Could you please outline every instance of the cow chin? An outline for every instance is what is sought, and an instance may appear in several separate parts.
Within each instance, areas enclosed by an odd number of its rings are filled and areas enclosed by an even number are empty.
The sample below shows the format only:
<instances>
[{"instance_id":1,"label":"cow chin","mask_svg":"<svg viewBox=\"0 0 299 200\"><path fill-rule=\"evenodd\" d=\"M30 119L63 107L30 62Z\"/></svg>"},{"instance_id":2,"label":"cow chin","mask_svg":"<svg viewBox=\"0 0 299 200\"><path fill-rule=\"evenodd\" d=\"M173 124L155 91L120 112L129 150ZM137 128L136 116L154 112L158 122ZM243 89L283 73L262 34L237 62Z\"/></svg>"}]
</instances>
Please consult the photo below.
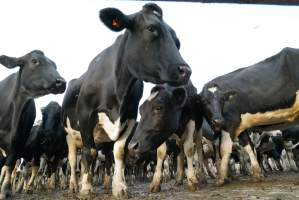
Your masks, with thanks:
<instances>
[{"instance_id":1,"label":"cow chin","mask_svg":"<svg viewBox=\"0 0 299 200\"><path fill-rule=\"evenodd\" d=\"M48 93L56 94L60 94L64 92L66 88L65 86L63 87L51 87L47 89L48 91Z\"/></svg>"}]
</instances>

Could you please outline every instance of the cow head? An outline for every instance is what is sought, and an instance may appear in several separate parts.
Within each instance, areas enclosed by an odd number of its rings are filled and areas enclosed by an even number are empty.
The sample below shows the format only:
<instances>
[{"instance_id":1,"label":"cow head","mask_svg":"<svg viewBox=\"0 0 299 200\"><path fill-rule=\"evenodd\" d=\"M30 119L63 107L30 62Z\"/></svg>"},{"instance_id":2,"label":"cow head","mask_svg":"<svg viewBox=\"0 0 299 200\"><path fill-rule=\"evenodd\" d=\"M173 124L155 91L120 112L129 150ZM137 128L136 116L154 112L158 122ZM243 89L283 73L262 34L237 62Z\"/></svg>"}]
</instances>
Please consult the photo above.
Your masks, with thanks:
<instances>
[{"instance_id":1,"label":"cow head","mask_svg":"<svg viewBox=\"0 0 299 200\"><path fill-rule=\"evenodd\" d=\"M119 31L126 29L127 38L124 51L122 56L125 61L130 73L138 79L158 84L164 83L168 83L172 85L180 85L188 83L191 73L191 69L183 59L179 52L180 44L175 32L163 19L162 9L155 4L151 3L143 6L141 11L131 15L126 15L117 9L113 8L105 8L100 11L100 18L107 27L114 31Z\"/></svg>"},{"instance_id":2,"label":"cow head","mask_svg":"<svg viewBox=\"0 0 299 200\"><path fill-rule=\"evenodd\" d=\"M42 113L42 123L41 125L44 132L47 133L55 132L61 124L61 112L62 110L60 105L56 102L50 102L47 106L41 109Z\"/></svg>"},{"instance_id":3,"label":"cow head","mask_svg":"<svg viewBox=\"0 0 299 200\"><path fill-rule=\"evenodd\" d=\"M214 85L209 85L204 87L202 91L198 97L200 100L200 106L202 106L203 113L210 124L214 131L219 131L223 128L224 122L223 112L222 112L225 102L232 99L236 93L235 91L231 90L223 92L216 84L212 84Z\"/></svg>"},{"instance_id":4,"label":"cow head","mask_svg":"<svg viewBox=\"0 0 299 200\"><path fill-rule=\"evenodd\" d=\"M0 63L6 67L11 68L20 67L19 74L18 87L26 94L31 97L37 97L45 95L51 93L56 94L65 92L66 87L66 83L64 79L60 76L56 69L55 63L45 56L43 52L38 50L35 50L19 58L5 56L5 55L0 56Z\"/></svg>"},{"instance_id":5,"label":"cow head","mask_svg":"<svg viewBox=\"0 0 299 200\"><path fill-rule=\"evenodd\" d=\"M51 148L55 148L55 146L56 140L60 138L59 135L61 133L62 123L61 116L62 109L60 105L56 102L50 102L46 107L41 108L42 114L42 122L40 126L40 142L43 146L44 150L44 152L51 152Z\"/></svg>"},{"instance_id":6,"label":"cow head","mask_svg":"<svg viewBox=\"0 0 299 200\"><path fill-rule=\"evenodd\" d=\"M179 87L172 89L166 88L165 86L159 85L153 88L150 96L140 107L140 113L141 117L133 136L130 142L128 147L130 155L137 156L137 157L147 151L154 149L158 147L172 135L178 129L180 121L181 111L184 104L186 100L187 96L186 89Z\"/></svg>"}]
</instances>

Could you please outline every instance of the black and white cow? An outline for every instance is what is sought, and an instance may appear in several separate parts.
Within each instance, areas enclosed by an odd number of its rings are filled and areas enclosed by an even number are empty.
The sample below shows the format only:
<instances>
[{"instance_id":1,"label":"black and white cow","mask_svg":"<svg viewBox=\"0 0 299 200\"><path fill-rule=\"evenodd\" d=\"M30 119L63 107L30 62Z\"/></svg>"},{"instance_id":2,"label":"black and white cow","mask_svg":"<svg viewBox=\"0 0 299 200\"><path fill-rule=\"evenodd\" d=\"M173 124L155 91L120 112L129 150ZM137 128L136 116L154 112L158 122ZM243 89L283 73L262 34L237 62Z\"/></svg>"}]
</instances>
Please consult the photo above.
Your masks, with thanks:
<instances>
[{"instance_id":1,"label":"black and white cow","mask_svg":"<svg viewBox=\"0 0 299 200\"><path fill-rule=\"evenodd\" d=\"M172 135L175 134L180 137L179 146L183 149L187 159L188 170L187 173L188 186L192 189L196 188L198 184L198 180L193 167L195 134L198 134L198 131L202 123L202 117L196 117L192 104L192 97L196 95L196 89L192 84L190 80L188 84L182 87L173 87L166 84L162 85L158 85L152 88L150 97L140 106L140 112L141 118L138 124L135 132L129 144L129 150L130 154L137 157L147 151L158 148L158 159L160 154L163 155L162 152L166 155L166 146L164 142ZM183 150L178 157L177 172L177 184L182 184L184 168L184 163ZM160 188L161 174L157 174L153 181L157 185L151 187Z\"/></svg>"},{"instance_id":2,"label":"black and white cow","mask_svg":"<svg viewBox=\"0 0 299 200\"><path fill-rule=\"evenodd\" d=\"M56 102L50 102L48 105L42 108L42 119L41 124L33 126L30 132L30 134L25 144L24 151L22 156L25 160L31 162L31 170L32 168L31 176L27 184L24 188L27 192L33 189L32 187L40 165L40 160L42 156L45 159L47 167L46 175L47 175L49 182L49 189L55 189L55 175L58 165L60 161L67 157L68 150L66 140L66 134L62 123L62 119L61 106ZM17 191L21 190L22 183L20 183Z\"/></svg>"},{"instance_id":3,"label":"black and white cow","mask_svg":"<svg viewBox=\"0 0 299 200\"><path fill-rule=\"evenodd\" d=\"M222 157L220 171L218 179L218 184L223 184L224 180L227 176L227 166L230 155L232 151L232 139L239 137L240 141L249 155L253 169L253 177L259 179L263 177L255 155L250 144L250 140L246 131L250 130L275 130L284 126L288 126L298 120L299 96L299 50L291 48L284 48L281 52L254 65L234 71L225 75L218 77L207 83L200 94L206 118L215 131L221 131L221 141L220 150Z\"/></svg>"},{"instance_id":4,"label":"black and white cow","mask_svg":"<svg viewBox=\"0 0 299 200\"><path fill-rule=\"evenodd\" d=\"M41 51L36 50L18 58L5 56L5 55L0 56L0 63L7 68L13 68L18 67L20 68L18 72L12 74L0 82L0 100L1 104L0 109L0 146L6 153L7 157L4 166L1 171L1 180L2 185L1 190L1 198L4 198L10 195L11 189L10 185L11 173L17 159L22 157L24 147L35 118L35 105L33 99L50 93L56 94L65 92L66 82L57 72L55 63L44 55Z\"/></svg>"},{"instance_id":5,"label":"black and white cow","mask_svg":"<svg viewBox=\"0 0 299 200\"><path fill-rule=\"evenodd\" d=\"M187 83L191 74L191 70L179 53L179 41L174 31L163 19L162 9L154 3L144 5L141 11L127 16L117 9L113 8L108 8L100 10L100 18L107 27L114 31L120 31L125 29L124 34L120 35L112 45L103 51L93 59L86 73L80 78L74 81L73 85L78 86L76 89L69 88L70 94L66 93L66 97L63 104L63 109L67 111L73 110L73 113L65 113L64 117L66 130L71 135L76 135L81 134L83 143L83 162L85 166L85 172L83 176L82 185L80 192L83 196L91 192L92 186L90 182L89 166L96 156L95 141L94 137L96 134L100 142L111 141L115 141L114 150L115 168L112 183L112 192L115 197L127 196L126 184L124 178L124 148L126 139L134 126L137 115L139 101L142 95L143 89L143 81L155 83L169 83L173 85L181 85ZM70 109L69 106L77 95L75 107ZM70 186L78 187L72 178Z\"/></svg>"}]
</instances>

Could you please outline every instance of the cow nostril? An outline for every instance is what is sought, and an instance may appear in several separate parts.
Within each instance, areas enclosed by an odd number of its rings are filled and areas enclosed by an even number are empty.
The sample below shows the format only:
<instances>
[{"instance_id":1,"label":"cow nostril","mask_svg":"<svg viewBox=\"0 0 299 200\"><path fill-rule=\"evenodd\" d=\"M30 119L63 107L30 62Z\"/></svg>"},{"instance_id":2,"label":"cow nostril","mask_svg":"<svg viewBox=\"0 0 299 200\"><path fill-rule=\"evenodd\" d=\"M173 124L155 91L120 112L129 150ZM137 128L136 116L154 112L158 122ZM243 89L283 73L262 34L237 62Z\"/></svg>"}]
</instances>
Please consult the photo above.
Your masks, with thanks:
<instances>
[{"instance_id":1,"label":"cow nostril","mask_svg":"<svg viewBox=\"0 0 299 200\"><path fill-rule=\"evenodd\" d=\"M182 78L189 77L191 74L191 69L187 66L179 66L178 69L179 76Z\"/></svg>"},{"instance_id":2,"label":"cow nostril","mask_svg":"<svg viewBox=\"0 0 299 200\"><path fill-rule=\"evenodd\" d=\"M178 69L178 71L181 77L185 77L186 76L186 72L185 68L187 68L183 66L179 66Z\"/></svg>"},{"instance_id":3,"label":"cow nostril","mask_svg":"<svg viewBox=\"0 0 299 200\"><path fill-rule=\"evenodd\" d=\"M139 145L138 141L137 143L136 143L132 145L132 149L136 151L138 149Z\"/></svg>"},{"instance_id":4,"label":"cow nostril","mask_svg":"<svg viewBox=\"0 0 299 200\"><path fill-rule=\"evenodd\" d=\"M56 86L59 87L64 85L65 84L65 80L61 78L57 78L59 79L56 79Z\"/></svg>"}]
</instances>

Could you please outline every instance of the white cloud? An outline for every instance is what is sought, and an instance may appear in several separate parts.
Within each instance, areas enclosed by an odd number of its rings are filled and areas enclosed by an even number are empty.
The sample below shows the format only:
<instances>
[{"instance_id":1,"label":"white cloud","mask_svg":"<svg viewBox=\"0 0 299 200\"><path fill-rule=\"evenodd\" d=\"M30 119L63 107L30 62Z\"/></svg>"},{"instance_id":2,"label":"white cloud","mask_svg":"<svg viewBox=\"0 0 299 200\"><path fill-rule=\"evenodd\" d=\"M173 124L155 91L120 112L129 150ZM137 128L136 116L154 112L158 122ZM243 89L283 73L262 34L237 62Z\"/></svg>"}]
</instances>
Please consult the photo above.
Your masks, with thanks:
<instances>
[{"instance_id":1,"label":"white cloud","mask_svg":"<svg viewBox=\"0 0 299 200\"><path fill-rule=\"evenodd\" d=\"M276 53L286 46L293 47L299 47L299 7L291 6L250 5L222 4L182 3L168 2L156 2L163 8L165 21L173 27L181 41L181 52L184 58L193 69L192 80L200 91L203 84L211 79L241 67L245 67L262 60ZM68 81L79 76L86 71L89 63L101 50L112 44L119 33L110 32L98 19L98 12L101 8L110 7L116 7L128 14L138 11L145 2L139 1L62 0L25 0L7 0L1 2L0 22L1 26L0 37L0 55L21 56L34 49L42 49L47 56L56 62L59 71ZM61 103L63 95L49 95L36 100L38 107L44 106L50 101L55 100ZM0 66L0 81L13 71ZM144 95L146 99L149 94L149 90L151 86L147 85ZM40 112L38 112L37 119L41 118Z\"/></svg>"}]
</instances>

